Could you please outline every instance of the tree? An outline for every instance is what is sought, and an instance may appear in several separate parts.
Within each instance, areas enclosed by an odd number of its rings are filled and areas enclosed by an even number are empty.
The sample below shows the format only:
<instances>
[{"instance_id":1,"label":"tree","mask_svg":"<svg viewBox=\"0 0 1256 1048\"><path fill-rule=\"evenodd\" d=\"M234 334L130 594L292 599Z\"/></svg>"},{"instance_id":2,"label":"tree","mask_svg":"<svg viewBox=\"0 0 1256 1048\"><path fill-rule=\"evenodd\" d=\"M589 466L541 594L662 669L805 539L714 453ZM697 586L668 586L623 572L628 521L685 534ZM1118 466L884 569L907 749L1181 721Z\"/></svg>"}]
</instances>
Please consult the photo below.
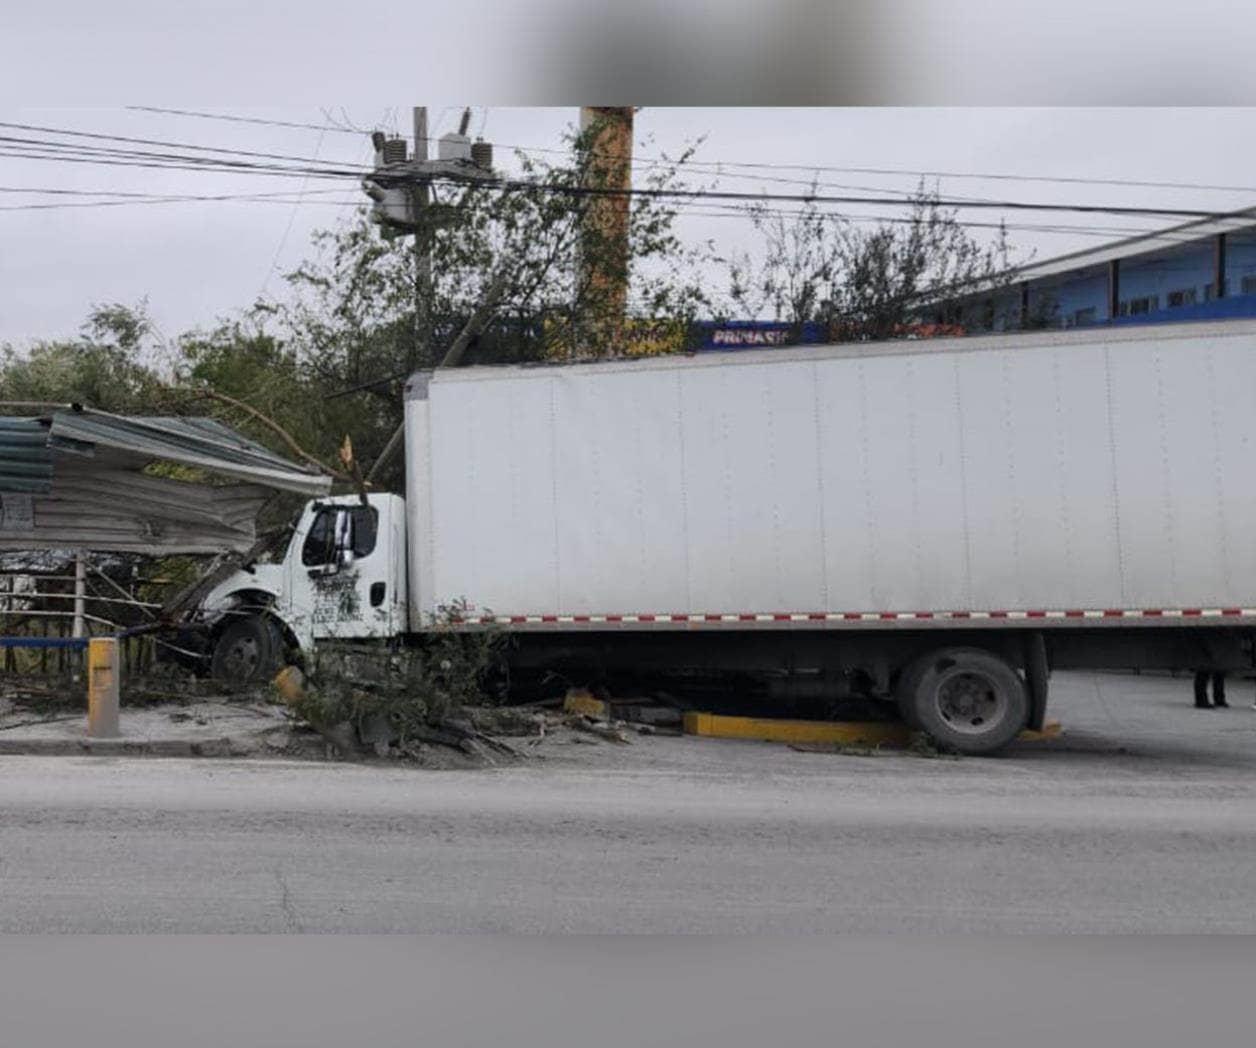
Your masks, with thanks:
<instances>
[{"instance_id":1,"label":"tree","mask_svg":"<svg viewBox=\"0 0 1256 1048\"><path fill-rule=\"evenodd\" d=\"M882 220L871 228L808 203L798 212L784 214L757 203L747 210L753 225L762 238L763 248L758 260L744 253L728 261L730 300L745 315L764 315L798 326L814 321L828 324L834 336L846 340L885 339L900 334L928 307L979 293L992 299L1006 290L1010 283L1009 242L1002 226L988 243L979 242L957 218L956 210L943 207L936 191L926 191L923 183L909 200L910 210L902 221Z\"/></svg>"},{"instance_id":2,"label":"tree","mask_svg":"<svg viewBox=\"0 0 1256 1048\"><path fill-rule=\"evenodd\" d=\"M317 406L307 408L327 428L345 422L358 456L369 466L402 419L402 384L412 371L437 365L464 325L494 288L501 291L492 321L472 345L467 363L586 358L665 348L681 349L688 323L707 302L695 273L701 252L686 250L673 229L678 210L664 199L634 196L629 216L626 254L590 235L586 217L598 187L588 182L589 154L596 127L569 137L570 155L556 163L519 154L522 174L503 185L433 185L433 204L419 233L430 247L432 277L421 311L430 323L425 338L416 339L415 255L409 240L382 236L363 208L348 229L316 233L313 256L287 277L294 297L285 304L258 304L250 314L251 323L276 326ZM587 251L603 251L632 283L634 312L621 345L604 340L605 330L587 319L605 314L604 292L587 279ZM676 186L693 149L650 169L642 188L664 190ZM656 333L662 327L672 335L665 341L634 338L634 332ZM381 478L388 485L402 482L398 465Z\"/></svg>"},{"instance_id":3,"label":"tree","mask_svg":"<svg viewBox=\"0 0 1256 1048\"><path fill-rule=\"evenodd\" d=\"M158 349L148 341L153 328L145 300L133 307L115 303L94 306L82 327L82 336L79 340L38 342L23 355L7 344L0 352L0 401L59 404L80 403L115 413L141 413L149 410L165 384L153 366L142 361L144 357L155 358Z\"/></svg>"}]
</instances>

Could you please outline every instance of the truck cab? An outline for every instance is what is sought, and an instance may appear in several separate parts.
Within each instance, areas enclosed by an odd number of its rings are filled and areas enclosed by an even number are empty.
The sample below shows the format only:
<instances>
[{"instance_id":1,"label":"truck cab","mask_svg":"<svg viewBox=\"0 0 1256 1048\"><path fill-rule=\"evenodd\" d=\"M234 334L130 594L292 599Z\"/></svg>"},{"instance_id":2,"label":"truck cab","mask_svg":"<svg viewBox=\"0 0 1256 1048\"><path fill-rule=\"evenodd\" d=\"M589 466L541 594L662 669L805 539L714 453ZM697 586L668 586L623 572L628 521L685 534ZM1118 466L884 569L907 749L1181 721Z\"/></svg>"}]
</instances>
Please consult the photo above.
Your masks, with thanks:
<instances>
[{"instance_id":1,"label":"truck cab","mask_svg":"<svg viewBox=\"0 0 1256 1048\"><path fill-rule=\"evenodd\" d=\"M322 639L382 640L405 633L407 609L405 502L395 494L369 494L365 500L355 494L311 500L303 509L281 561L246 565L215 586L200 603L200 622L210 630L211 670L217 678L234 683L259 683L279 668L288 649L306 650Z\"/></svg>"}]
</instances>

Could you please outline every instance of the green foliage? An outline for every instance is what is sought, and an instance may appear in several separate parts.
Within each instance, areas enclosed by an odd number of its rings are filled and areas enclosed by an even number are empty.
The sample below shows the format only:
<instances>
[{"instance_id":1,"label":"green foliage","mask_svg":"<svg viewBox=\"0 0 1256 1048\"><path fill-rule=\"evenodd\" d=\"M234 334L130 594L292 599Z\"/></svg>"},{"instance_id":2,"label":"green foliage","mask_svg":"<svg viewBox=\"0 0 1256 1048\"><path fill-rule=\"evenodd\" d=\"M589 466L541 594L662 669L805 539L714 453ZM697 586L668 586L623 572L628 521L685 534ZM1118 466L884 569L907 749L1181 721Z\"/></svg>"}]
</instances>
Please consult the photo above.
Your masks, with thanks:
<instances>
[{"instance_id":1,"label":"green foliage","mask_svg":"<svg viewBox=\"0 0 1256 1048\"><path fill-rule=\"evenodd\" d=\"M885 339L899 335L925 304L978 291L987 297L997 296L1009 286L1011 248L1002 226L988 243L975 238L958 220L955 210L942 207L936 191L927 191L922 182L911 200L911 211L902 222L882 221L872 226L862 225L808 202L799 212L785 214L762 205L752 205L747 211L763 243L757 259L744 252L727 260L731 309L745 316L764 316L798 325L816 321L830 324L835 336L847 340Z\"/></svg>"},{"instance_id":2,"label":"green foliage","mask_svg":"<svg viewBox=\"0 0 1256 1048\"><path fill-rule=\"evenodd\" d=\"M404 746L460 707L494 705L498 698L491 686L491 678L501 664L508 635L495 627L468 629L459 627L471 614L466 600L439 608L417 647L392 653L381 648L339 650L328 644L313 655L305 692L290 705L299 718L325 733L347 724L356 732L366 734L372 721L383 718Z\"/></svg>"},{"instance_id":3,"label":"green foliage","mask_svg":"<svg viewBox=\"0 0 1256 1048\"><path fill-rule=\"evenodd\" d=\"M0 401L23 401L56 404L80 403L113 413L151 413L154 402L159 402L164 383L153 367L143 362L145 356L153 356L153 348L146 340L151 328L145 302L131 308L116 304L94 307L83 327L82 339L58 342L39 341L24 355L6 345L0 351Z\"/></svg>"}]
</instances>

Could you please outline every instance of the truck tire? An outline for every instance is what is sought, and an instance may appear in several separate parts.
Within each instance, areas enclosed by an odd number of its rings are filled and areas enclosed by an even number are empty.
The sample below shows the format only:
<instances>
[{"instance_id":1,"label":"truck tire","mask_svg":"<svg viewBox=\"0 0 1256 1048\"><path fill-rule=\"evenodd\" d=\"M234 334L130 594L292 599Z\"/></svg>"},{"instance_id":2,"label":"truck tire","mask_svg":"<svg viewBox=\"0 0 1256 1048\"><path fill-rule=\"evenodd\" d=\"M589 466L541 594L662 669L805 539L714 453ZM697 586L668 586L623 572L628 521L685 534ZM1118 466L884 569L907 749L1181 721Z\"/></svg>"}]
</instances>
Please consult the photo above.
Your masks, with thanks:
<instances>
[{"instance_id":1,"label":"truck tire","mask_svg":"<svg viewBox=\"0 0 1256 1048\"><path fill-rule=\"evenodd\" d=\"M901 672L894 688L895 703L900 717L908 726L917 731L923 730L915 711L915 697L921 676L927 668L933 653L930 654L911 663Z\"/></svg>"},{"instance_id":2,"label":"truck tire","mask_svg":"<svg viewBox=\"0 0 1256 1048\"><path fill-rule=\"evenodd\" d=\"M904 695L904 701L911 709L911 723L927 733L942 746L962 753L975 755L995 752L1010 743L1026 725L1030 710L1028 694L1021 678L1006 661L985 650L968 648L940 649L921 659L905 677L910 693Z\"/></svg>"},{"instance_id":3,"label":"truck tire","mask_svg":"<svg viewBox=\"0 0 1256 1048\"><path fill-rule=\"evenodd\" d=\"M248 615L237 618L225 627L217 638L211 658L211 672L214 679L221 684L233 687L248 687L268 682L277 673L282 656L282 638L267 616L259 615Z\"/></svg>"}]
</instances>

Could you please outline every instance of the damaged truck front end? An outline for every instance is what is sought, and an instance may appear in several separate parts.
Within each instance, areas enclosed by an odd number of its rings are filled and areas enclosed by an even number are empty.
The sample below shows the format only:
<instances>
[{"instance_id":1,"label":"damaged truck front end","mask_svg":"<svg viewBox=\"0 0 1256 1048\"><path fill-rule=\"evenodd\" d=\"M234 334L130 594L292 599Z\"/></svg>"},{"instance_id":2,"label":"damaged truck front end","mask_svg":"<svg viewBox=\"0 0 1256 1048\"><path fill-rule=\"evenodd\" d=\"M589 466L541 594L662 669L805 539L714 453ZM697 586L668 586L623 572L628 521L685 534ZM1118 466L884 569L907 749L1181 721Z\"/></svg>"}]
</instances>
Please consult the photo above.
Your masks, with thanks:
<instances>
[{"instance_id":1,"label":"damaged truck front end","mask_svg":"<svg viewBox=\"0 0 1256 1048\"><path fill-rule=\"evenodd\" d=\"M242 686L266 683L285 663L300 662L317 642L324 639L383 640L404 633L406 608L404 501L396 495L372 494L365 501L358 496L329 497L307 503L278 561L246 563L198 594L181 624L181 645L201 656L202 667L223 683Z\"/></svg>"}]
</instances>

